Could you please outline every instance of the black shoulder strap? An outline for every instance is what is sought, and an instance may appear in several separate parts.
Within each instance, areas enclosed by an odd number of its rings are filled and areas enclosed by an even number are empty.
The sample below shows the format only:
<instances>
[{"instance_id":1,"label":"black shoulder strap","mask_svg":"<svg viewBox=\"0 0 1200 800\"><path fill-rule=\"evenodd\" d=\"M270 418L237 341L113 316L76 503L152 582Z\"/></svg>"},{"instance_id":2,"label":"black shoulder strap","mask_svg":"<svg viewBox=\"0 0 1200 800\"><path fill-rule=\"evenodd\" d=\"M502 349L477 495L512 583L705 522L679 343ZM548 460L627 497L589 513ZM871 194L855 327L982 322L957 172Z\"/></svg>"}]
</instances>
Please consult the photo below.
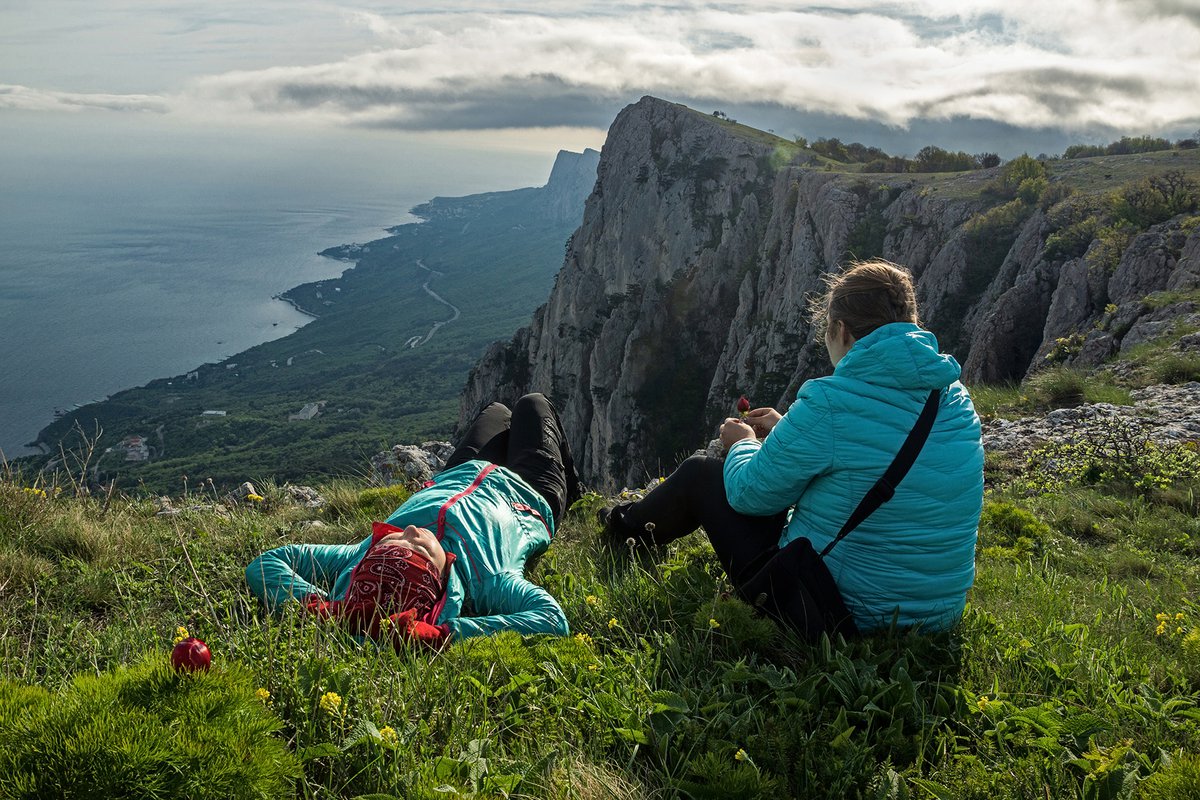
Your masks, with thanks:
<instances>
[{"instance_id":1,"label":"black shoulder strap","mask_svg":"<svg viewBox=\"0 0 1200 800\"><path fill-rule=\"evenodd\" d=\"M819 554L823 558L846 536L882 505L893 497L896 488L912 466L926 441L932 428L940 400L940 390L934 389L930 394L914 426L890 466L865 495L836 536Z\"/></svg>"}]
</instances>

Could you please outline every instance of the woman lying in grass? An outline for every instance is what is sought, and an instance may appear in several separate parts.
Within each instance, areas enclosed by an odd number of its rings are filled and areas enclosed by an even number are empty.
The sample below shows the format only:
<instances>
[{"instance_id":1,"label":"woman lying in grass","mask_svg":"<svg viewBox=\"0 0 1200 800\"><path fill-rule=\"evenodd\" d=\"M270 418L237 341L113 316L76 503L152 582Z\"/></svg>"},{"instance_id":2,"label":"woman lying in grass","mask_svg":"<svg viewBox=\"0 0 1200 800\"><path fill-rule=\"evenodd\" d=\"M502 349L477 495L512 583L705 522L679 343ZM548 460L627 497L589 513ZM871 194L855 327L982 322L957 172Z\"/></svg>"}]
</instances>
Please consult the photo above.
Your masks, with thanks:
<instances>
[{"instance_id":1,"label":"woman lying in grass","mask_svg":"<svg viewBox=\"0 0 1200 800\"><path fill-rule=\"evenodd\" d=\"M888 627L895 620L901 627L947 628L959 620L974 577L974 551L983 491L981 427L953 357L940 353L934 335L918 327L915 295L909 274L883 261L857 265L834 280L816 315L825 319L825 345L835 367L832 376L806 381L785 416L770 407L748 411L745 421L730 418L721 426L721 440L729 449L725 459L694 455L642 500L600 512L611 536L665 543L703 526L729 578L749 602L758 602L764 571L777 591L781 617L811 639L830 627L821 610L836 607L861 632ZM885 473L926 405L936 414L927 441L891 499L852 530L824 556L824 572L816 558L835 538L872 485ZM810 553L798 560L783 559L785 547L790 558L807 546Z\"/></svg>"},{"instance_id":2,"label":"woman lying in grass","mask_svg":"<svg viewBox=\"0 0 1200 800\"><path fill-rule=\"evenodd\" d=\"M252 591L272 609L292 598L301 601L311 613L341 621L354 634L389 639L398 645L409 640L439 648L450 639L485 635L502 630L566 635L569 629L561 608L551 595L522 576L526 561L546 551L559 520L578 494L578 482L560 421L550 401L539 393L523 396L512 410L493 402L478 415L443 470L423 489L415 493L364 541L347 545L287 545L262 554L247 567L246 576Z\"/></svg>"}]
</instances>

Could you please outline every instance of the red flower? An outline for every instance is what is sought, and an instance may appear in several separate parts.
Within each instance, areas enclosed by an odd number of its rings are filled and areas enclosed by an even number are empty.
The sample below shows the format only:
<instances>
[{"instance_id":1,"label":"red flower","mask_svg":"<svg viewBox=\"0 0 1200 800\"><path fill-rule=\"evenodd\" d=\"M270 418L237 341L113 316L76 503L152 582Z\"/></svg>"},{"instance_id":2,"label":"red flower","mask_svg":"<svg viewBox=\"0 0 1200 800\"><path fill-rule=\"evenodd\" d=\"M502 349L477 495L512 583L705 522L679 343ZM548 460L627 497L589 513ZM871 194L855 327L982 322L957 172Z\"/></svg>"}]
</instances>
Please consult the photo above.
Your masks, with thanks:
<instances>
[{"instance_id":1,"label":"red flower","mask_svg":"<svg viewBox=\"0 0 1200 800\"><path fill-rule=\"evenodd\" d=\"M751 408L751 403L744 394L737 400L736 409L742 417L745 417L748 412Z\"/></svg>"}]
</instances>

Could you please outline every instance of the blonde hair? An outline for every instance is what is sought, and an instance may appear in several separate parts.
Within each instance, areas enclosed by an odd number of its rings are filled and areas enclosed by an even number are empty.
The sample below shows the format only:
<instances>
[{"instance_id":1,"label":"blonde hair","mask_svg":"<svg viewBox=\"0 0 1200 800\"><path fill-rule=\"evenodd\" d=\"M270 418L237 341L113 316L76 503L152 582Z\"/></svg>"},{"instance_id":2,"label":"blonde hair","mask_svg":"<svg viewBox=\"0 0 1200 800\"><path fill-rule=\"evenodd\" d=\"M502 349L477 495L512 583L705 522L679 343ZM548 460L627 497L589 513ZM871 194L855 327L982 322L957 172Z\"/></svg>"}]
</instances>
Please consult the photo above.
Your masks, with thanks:
<instances>
[{"instance_id":1,"label":"blonde hair","mask_svg":"<svg viewBox=\"0 0 1200 800\"><path fill-rule=\"evenodd\" d=\"M861 339L883 325L895 322L918 323L917 305L911 275L903 268L882 259L852 264L844 273L827 276L827 292L811 304L814 324L822 328L835 321L841 321L855 339Z\"/></svg>"}]
</instances>

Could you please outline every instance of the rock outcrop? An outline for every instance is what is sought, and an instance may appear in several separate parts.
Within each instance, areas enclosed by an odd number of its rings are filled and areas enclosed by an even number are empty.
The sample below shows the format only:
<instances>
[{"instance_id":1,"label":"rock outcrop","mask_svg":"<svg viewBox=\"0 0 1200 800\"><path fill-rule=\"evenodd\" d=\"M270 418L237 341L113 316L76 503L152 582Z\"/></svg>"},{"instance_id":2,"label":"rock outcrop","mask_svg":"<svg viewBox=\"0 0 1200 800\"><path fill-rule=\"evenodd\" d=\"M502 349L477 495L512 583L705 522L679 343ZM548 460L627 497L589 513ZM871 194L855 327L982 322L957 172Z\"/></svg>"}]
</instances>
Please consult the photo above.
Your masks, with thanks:
<instances>
[{"instance_id":1,"label":"rock outcrop","mask_svg":"<svg viewBox=\"0 0 1200 800\"><path fill-rule=\"evenodd\" d=\"M1191 382L1183 385L1154 385L1132 392L1133 406L1120 406L1106 403L1086 404L1071 408L1056 409L1043 416L1022 418L1016 420L996 419L985 421L983 427L983 443L986 451L1019 454L1026 454L1039 445L1049 442L1069 442L1089 438L1095 440L1116 434L1133 436L1138 439L1163 444L1181 444L1200 441L1200 383Z\"/></svg>"},{"instance_id":2,"label":"rock outcrop","mask_svg":"<svg viewBox=\"0 0 1200 800\"><path fill-rule=\"evenodd\" d=\"M996 202L982 191L999 173L997 169L941 176L845 174L814 168L812 155L789 142L655 98L643 98L616 117L601 155L595 185L547 302L511 341L494 344L474 369L463 394L460 422L465 423L490 399L512 401L526 391L544 391L558 406L584 481L603 488L635 484L668 470L729 414L738 395L786 409L801 382L829 370L822 340L810 330L808 308L829 274L851 259L881 256L912 270L925 323L963 364L966 382L1019 379L1054 355L1071 361L1099 360L1120 349L1122 339L1148 311L1141 299L1155 291L1200 285L1200 230L1173 219L1135 237L1113 273L1095 269L1086 258L1052 260L1045 253L1052 225L1037 208L1000 234L984 238L964 224ZM1112 303L1122 304L1120 326L1113 319Z\"/></svg>"}]
</instances>

